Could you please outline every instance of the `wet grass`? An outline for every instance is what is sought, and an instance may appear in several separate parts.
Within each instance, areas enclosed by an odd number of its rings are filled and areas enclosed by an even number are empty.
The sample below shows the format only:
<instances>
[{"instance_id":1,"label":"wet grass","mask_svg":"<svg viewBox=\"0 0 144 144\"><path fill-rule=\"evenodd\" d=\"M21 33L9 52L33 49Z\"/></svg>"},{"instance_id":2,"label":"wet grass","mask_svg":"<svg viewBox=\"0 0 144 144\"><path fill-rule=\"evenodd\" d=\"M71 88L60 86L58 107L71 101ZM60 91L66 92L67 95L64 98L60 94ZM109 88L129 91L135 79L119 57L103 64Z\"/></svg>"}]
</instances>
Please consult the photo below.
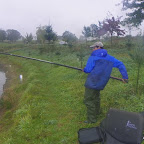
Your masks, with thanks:
<instances>
[{"instance_id":1,"label":"wet grass","mask_svg":"<svg viewBox=\"0 0 144 144\"><path fill-rule=\"evenodd\" d=\"M135 93L136 72L136 68L134 64L128 55L129 54L123 49L115 51L116 50L109 50L111 54L123 61L127 68L129 76L129 84L123 84L122 82L111 79L104 90L101 93L101 114L98 116L96 124L84 124L83 122L86 118L86 109L83 103L84 85L85 80L87 75L81 72L66 68L52 65L35 61L28 60L14 57L0 56L1 62L5 64L10 65L9 71L11 75L10 82L10 86L5 89L3 100L2 108L5 112L2 116L0 122L0 143L7 144L78 144L77 132L80 128L91 127L97 126L105 117L106 113L110 107L117 108L123 110L132 111L137 112L144 111L143 100L144 102L144 96L143 89L144 87L143 78L141 78L141 84L139 90L141 95L137 96ZM38 58L48 60L73 66L80 67L80 62L76 54L73 50L66 49L59 51L61 53L57 54L58 50L51 52L40 54L38 49L27 49L29 50L17 51L13 52L16 54ZM113 76L121 77L118 70L114 69L112 73ZM19 77L20 74L22 74L24 79L22 83L20 82ZM84 56L84 65L88 57L88 54ZM144 67L143 66L141 73L143 75L143 71Z\"/></svg>"}]
</instances>

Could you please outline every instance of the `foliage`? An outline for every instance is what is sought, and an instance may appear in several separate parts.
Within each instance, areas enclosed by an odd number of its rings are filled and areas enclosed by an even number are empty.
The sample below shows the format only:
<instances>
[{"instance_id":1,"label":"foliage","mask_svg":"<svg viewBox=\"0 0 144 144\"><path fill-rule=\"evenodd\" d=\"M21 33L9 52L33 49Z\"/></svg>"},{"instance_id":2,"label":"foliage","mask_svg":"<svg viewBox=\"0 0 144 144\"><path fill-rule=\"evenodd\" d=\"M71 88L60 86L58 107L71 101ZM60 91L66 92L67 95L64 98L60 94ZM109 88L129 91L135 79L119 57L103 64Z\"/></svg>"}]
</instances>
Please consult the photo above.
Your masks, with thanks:
<instances>
[{"instance_id":1,"label":"foliage","mask_svg":"<svg viewBox=\"0 0 144 144\"><path fill-rule=\"evenodd\" d=\"M92 24L90 25L91 31L91 35L92 37L96 37L97 36L98 26L96 24Z\"/></svg>"},{"instance_id":2,"label":"foliage","mask_svg":"<svg viewBox=\"0 0 144 144\"><path fill-rule=\"evenodd\" d=\"M143 57L144 51L144 47L138 47L134 49L132 54L131 52L130 55L131 57L137 65L137 76L136 81L137 79L136 88L136 93L138 93L139 82L140 74L140 69L144 63L144 55Z\"/></svg>"},{"instance_id":3,"label":"foliage","mask_svg":"<svg viewBox=\"0 0 144 144\"><path fill-rule=\"evenodd\" d=\"M33 39L33 35L30 33L31 34L26 34L26 35L23 41L25 42L23 43L31 43Z\"/></svg>"},{"instance_id":4,"label":"foliage","mask_svg":"<svg viewBox=\"0 0 144 144\"><path fill-rule=\"evenodd\" d=\"M85 37L82 35L80 35L79 40L79 42L84 42L85 41Z\"/></svg>"},{"instance_id":5,"label":"foliage","mask_svg":"<svg viewBox=\"0 0 144 144\"><path fill-rule=\"evenodd\" d=\"M115 32L117 35L117 36L124 35L125 34L125 30L121 30L120 27L120 18L115 19L113 16L111 19L108 18L104 20L102 24L102 28L100 28L106 32L109 32L111 36L111 44L112 42L112 37Z\"/></svg>"},{"instance_id":6,"label":"foliage","mask_svg":"<svg viewBox=\"0 0 144 144\"><path fill-rule=\"evenodd\" d=\"M39 26L38 28L37 26L36 36L37 34L37 41L42 44L45 42L46 38L45 37L46 33L45 28L47 27L43 26Z\"/></svg>"},{"instance_id":7,"label":"foliage","mask_svg":"<svg viewBox=\"0 0 144 144\"><path fill-rule=\"evenodd\" d=\"M65 31L62 35L63 40L65 41L69 44L71 44L77 41L79 39L75 36L76 35L68 31Z\"/></svg>"},{"instance_id":8,"label":"foliage","mask_svg":"<svg viewBox=\"0 0 144 144\"><path fill-rule=\"evenodd\" d=\"M97 34L99 38L107 33L107 30L103 28L103 22L100 22L99 20L99 26Z\"/></svg>"},{"instance_id":9,"label":"foliage","mask_svg":"<svg viewBox=\"0 0 144 144\"><path fill-rule=\"evenodd\" d=\"M126 48L127 46L128 50L131 50L132 46L133 46L132 39L131 35L128 35L127 37Z\"/></svg>"},{"instance_id":10,"label":"foliage","mask_svg":"<svg viewBox=\"0 0 144 144\"><path fill-rule=\"evenodd\" d=\"M46 31L45 36L44 34L46 41L47 39L49 43L50 42L52 41L53 42L57 40L57 35L53 30L52 26L50 25L49 25L45 27L45 33Z\"/></svg>"},{"instance_id":11,"label":"foliage","mask_svg":"<svg viewBox=\"0 0 144 144\"><path fill-rule=\"evenodd\" d=\"M82 33L85 37L86 38L90 37L91 35L91 30L90 26L86 26L88 27L84 26Z\"/></svg>"},{"instance_id":12,"label":"foliage","mask_svg":"<svg viewBox=\"0 0 144 144\"><path fill-rule=\"evenodd\" d=\"M77 56L81 64L81 68L83 69L83 65L84 59L85 56L89 54L83 49L86 49L86 45L82 44L80 45L79 46L79 50L78 48Z\"/></svg>"},{"instance_id":13,"label":"foliage","mask_svg":"<svg viewBox=\"0 0 144 144\"><path fill-rule=\"evenodd\" d=\"M121 30L120 27L120 18L115 19L113 16L111 19L106 19L103 23L103 29L104 29L110 33L112 36L114 32L115 34L116 32L117 36L124 35L125 34L125 30Z\"/></svg>"},{"instance_id":14,"label":"foliage","mask_svg":"<svg viewBox=\"0 0 144 144\"><path fill-rule=\"evenodd\" d=\"M0 40L2 43L5 39L6 41L6 32L4 30L0 29Z\"/></svg>"},{"instance_id":15,"label":"foliage","mask_svg":"<svg viewBox=\"0 0 144 144\"><path fill-rule=\"evenodd\" d=\"M125 20L126 22L134 25L135 26L139 26L142 22L144 19L144 1L140 0L122 0L123 6L123 10L132 10L129 12L127 12L127 16L128 16Z\"/></svg>"},{"instance_id":16,"label":"foliage","mask_svg":"<svg viewBox=\"0 0 144 144\"><path fill-rule=\"evenodd\" d=\"M82 32L82 33L85 37L86 38L90 37L97 38L95 37L101 38L99 37L105 34L105 32L104 34L101 28L101 24L99 21L99 26L95 24L91 24L91 25L86 27L85 25Z\"/></svg>"},{"instance_id":17,"label":"foliage","mask_svg":"<svg viewBox=\"0 0 144 144\"><path fill-rule=\"evenodd\" d=\"M99 25L93 24L92 24L89 26L88 27L84 26L82 33L86 38L91 37L96 37L94 38L98 37L99 38L104 35L108 33L110 33L111 37L111 44L112 42L112 37L115 32L117 35L118 36L124 35L125 34L125 30L122 30L120 26L121 23L120 18L119 16L116 20L113 16L112 18L108 18L103 21L104 22L99 22Z\"/></svg>"},{"instance_id":18,"label":"foliage","mask_svg":"<svg viewBox=\"0 0 144 144\"><path fill-rule=\"evenodd\" d=\"M9 29L6 31L7 35L7 40L8 40L12 42L16 42L15 41L20 39L21 37L20 31L19 33L17 30L11 29Z\"/></svg>"},{"instance_id":19,"label":"foliage","mask_svg":"<svg viewBox=\"0 0 144 144\"><path fill-rule=\"evenodd\" d=\"M142 65L144 62L144 55L143 57L144 51L144 47L138 47L133 50L133 53L130 54L131 58L139 65Z\"/></svg>"}]
</instances>

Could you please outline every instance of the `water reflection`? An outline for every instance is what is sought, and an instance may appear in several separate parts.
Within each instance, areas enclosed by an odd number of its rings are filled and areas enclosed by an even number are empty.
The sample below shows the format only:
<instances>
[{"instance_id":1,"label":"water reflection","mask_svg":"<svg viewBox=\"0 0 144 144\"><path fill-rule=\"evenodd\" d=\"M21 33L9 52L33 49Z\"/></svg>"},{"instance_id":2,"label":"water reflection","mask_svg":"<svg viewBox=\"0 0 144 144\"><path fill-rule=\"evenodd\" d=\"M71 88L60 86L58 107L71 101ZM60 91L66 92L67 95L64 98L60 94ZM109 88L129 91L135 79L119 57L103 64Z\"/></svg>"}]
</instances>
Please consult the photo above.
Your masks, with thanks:
<instances>
[{"instance_id":1,"label":"water reflection","mask_svg":"<svg viewBox=\"0 0 144 144\"><path fill-rule=\"evenodd\" d=\"M0 98L3 92L3 87L6 81L6 76L4 72L0 71Z\"/></svg>"}]
</instances>

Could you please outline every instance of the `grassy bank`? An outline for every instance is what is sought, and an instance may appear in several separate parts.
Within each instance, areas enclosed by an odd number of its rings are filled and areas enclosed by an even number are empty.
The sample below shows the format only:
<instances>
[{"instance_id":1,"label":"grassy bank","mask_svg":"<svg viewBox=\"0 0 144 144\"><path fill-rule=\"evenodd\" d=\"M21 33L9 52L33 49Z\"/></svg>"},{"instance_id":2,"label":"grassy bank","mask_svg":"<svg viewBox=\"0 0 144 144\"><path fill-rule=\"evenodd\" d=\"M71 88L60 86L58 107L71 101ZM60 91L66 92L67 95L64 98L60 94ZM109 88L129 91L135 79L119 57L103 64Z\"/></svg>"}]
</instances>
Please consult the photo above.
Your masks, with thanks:
<instances>
[{"instance_id":1,"label":"grassy bank","mask_svg":"<svg viewBox=\"0 0 144 144\"><path fill-rule=\"evenodd\" d=\"M66 68L29 60L8 56L0 56L1 62L8 66L11 65L8 69L11 76L9 81L10 85L6 88L1 101L1 108L5 113L1 116L0 125L0 143L5 144L78 144L77 136L77 132L80 128L89 127L93 127L99 124L105 117L106 113L110 107L117 108L123 110L138 112L144 111L143 101L144 101L143 85L144 78L141 76L139 91L140 89L139 95L135 95L136 71L136 66L129 56L126 49L109 49L109 53L125 63L129 76L129 84L123 84L122 82L111 79L104 90L101 93L101 113L97 119L97 123L88 125L83 123L86 118L86 109L83 103L84 86L83 86L87 75L81 72ZM52 51L45 52L38 48L33 47L33 48L26 49L13 52L16 54L48 60L73 66L80 67L81 63L78 53L82 54L78 48L72 49L61 48L61 50L56 49ZM83 58L83 65L85 64L89 54L86 48L86 52ZM113 76L121 77L118 70L114 69L112 73ZM20 82L19 77L21 73L23 76L23 82ZM142 66L141 75L143 75L143 68Z\"/></svg>"}]
</instances>

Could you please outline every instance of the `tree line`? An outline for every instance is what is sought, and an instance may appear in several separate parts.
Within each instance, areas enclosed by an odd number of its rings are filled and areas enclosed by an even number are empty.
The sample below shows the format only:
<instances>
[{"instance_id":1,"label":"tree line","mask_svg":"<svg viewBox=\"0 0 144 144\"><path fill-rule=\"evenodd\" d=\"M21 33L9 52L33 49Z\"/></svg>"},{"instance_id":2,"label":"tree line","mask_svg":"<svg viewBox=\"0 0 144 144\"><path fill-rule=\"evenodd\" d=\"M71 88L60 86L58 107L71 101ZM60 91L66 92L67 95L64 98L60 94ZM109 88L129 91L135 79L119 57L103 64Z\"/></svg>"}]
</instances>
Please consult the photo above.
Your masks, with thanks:
<instances>
[{"instance_id":1,"label":"tree line","mask_svg":"<svg viewBox=\"0 0 144 144\"><path fill-rule=\"evenodd\" d=\"M21 36L20 32L16 31L18 30L9 29L5 31L5 30L0 29L0 41L3 42L4 40L8 40L13 42L21 38Z\"/></svg>"},{"instance_id":2,"label":"tree line","mask_svg":"<svg viewBox=\"0 0 144 144\"><path fill-rule=\"evenodd\" d=\"M84 26L82 32L82 33L86 40L90 37L96 38L100 38L99 39L106 34L109 34L111 38L111 44L112 42L112 38L115 33L117 36L121 36L125 35L126 31L123 29L121 29L122 24L124 26L128 25L131 27L135 27L140 26L144 19L144 12L143 14L144 8L144 1L134 0L122 0L123 8L122 10L126 11L130 9L132 10L131 12L129 11L127 12L127 16L122 22L120 17L115 18L114 16L104 19L101 23L99 20L98 24L92 24L89 26ZM58 36L56 32L54 32L52 25L48 25L46 26L39 26L36 31L37 41L40 43L45 43L45 41L49 42L53 42L58 40L60 36ZM0 29L0 42L2 42L6 40L13 42L21 38L25 43L29 43L33 40L33 36L31 33L26 35L25 37L22 36L19 31L12 29L4 30ZM69 31L65 31L60 38L70 44L74 42L78 41L78 39L75 34L74 34Z\"/></svg>"},{"instance_id":3,"label":"tree line","mask_svg":"<svg viewBox=\"0 0 144 144\"><path fill-rule=\"evenodd\" d=\"M99 25L94 24L90 24L92 25L86 27L86 26L83 27L83 31L82 32L83 36L87 39L89 37L97 37L99 38L107 33L110 33L111 37L111 41L112 41L112 37L115 32L118 35L116 36L124 35L125 33L125 31L121 29L120 24L120 18L115 19L117 18L111 17L113 18L106 19L102 22L99 22ZM41 26L37 27L36 34L38 43L45 43L45 41L52 42L57 41L58 39L58 35L54 31L52 25L49 25L45 26ZM13 42L21 38L22 38L25 43L30 43L33 39L33 37L31 33L30 34L26 34L26 36L24 37L21 36L20 32L16 31L18 30L8 29L7 31L1 30L0 31L0 41L3 42L4 40L8 40ZM74 42L78 41L78 39L75 34L74 34L69 31L66 31L62 34L61 39L63 40L70 44L71 44Z\"/></svg>"},{"instance_id":4,"label":"tree line","mask_svg":"<svg viewBox=\"0 0 144 144\"><path fill-rule=\"evenodd\" d=\"M5 30L0 29L0 42L5 42L3 41L7 40L11 42L14 42L20 39L23 40L24 43L31 43L34 37L31 33L29 35L27 32L26 36L22 36L19 31L13 29L9 29L5 31ZM41 43L45 43L46 41L50 43L51 42L57 41L59 37L56 33L57 32L54 32L52 25L48 25L46 26L41 26L37 27L36 33L37 41L37 42ZM72 43L78 40L79 39L75 36L76 35L68 31L66 31L62 34L61 39L69 43Z\"/></svg>"},{"instance_id":5,"label":"tree line","mask_svg":"<svg viewBox=\"0 0 144 144\"><path fill-rule=\"evenodd\" d=\"M44 43L45 41L52 42L57 41L59 39L63 40L68 43L70 44L77 41L78 39L75 34L74 34L69 31L65 31L62 35L63 36L59 36L55 33L57 32L54 32L52 25L47 25L49 26L41 26L37 27L36 36L37 34L37 41L40 43Z\"/></svg>"},{"instance_id":6,"label":"tree line","mask_svg":"<svg viewBox=\"0 0 144 144\"><path fill-rule=\"evenodd\" d=\"M116 17L118 18L111 17L113 18L107 18L101 22L99 20L99 24L98 25L94 24L90 24L92 25L86 27L85 25L82 32L82 33L85 37L86 38L90 37L99 38L103 36L108 33L110 34L111 40L111 44L112 42L112 37L116 32L117 36L120 36L125 34L125 30L122 30L121 27L121 23L120 18L122 17Z\"/></svg>"}]
</instances>

